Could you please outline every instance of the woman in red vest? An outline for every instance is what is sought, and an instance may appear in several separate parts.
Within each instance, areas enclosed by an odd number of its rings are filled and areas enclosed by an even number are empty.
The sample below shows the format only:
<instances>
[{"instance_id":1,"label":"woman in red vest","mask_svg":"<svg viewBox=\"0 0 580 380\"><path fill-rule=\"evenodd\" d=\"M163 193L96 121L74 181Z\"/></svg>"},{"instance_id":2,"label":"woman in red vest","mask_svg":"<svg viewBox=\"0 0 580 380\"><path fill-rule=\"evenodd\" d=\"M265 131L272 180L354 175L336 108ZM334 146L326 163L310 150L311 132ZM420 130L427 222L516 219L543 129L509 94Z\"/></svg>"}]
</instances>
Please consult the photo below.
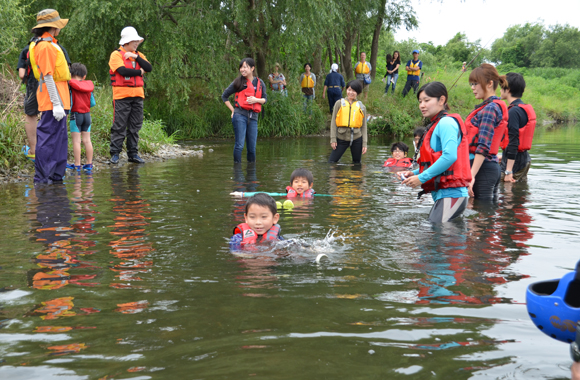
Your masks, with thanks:
<instances>
[{"instance_id":1,"label":"woman in red vest","mask_svg":"<svg viewBox=\"0 0 580 380\"><path fill-rule=\"evenodd\" d=\"M448 113L448 93L445 85L440 82L432 82L421 87L417 94L420 109L423 116L431 121L417 144L420 155L418 159L419 170L402 172L403 184L412 187L422 186L421 194L430 192L435 203L430 211L429 220L434 223L446 222L460 216L466 208L468 197L467 187L471 182L471 175L466 130L460 115Z\"/></svg>"},{"instance_id":2,"label":"woman in red vest","mask_svg":"<svg viewBox=\"0 0 580 380\"><path fill-rule=\"evenodd\" d=\"M254 76L255 66L255 61L251 58L245 58L240 62L239 69L241 75L232 82L224 91L221 97L225 104L230 110L235 137L234 156L234 163L241 163L241 157L245 142L247 139L247 162L256 162L256 148L258 129L258 115L261 111L262 106L267 100L265 83L259 78ZM233 107L228 98L235 93L235 102Z\"/></svg>"},{"instance_id":3,"label":"woman in red vest","mask_svg":"<svg viewBox=\"0 0 580 380\"><path fill-rule=\"evenodd\" d=\"M466 118L465 125L467 129L471 167L472 180L468 190L471 197L483 200L494 200L498 192L501 171L497 155L499 147L503 140L507 138L507 130L508 112L505 103L495 95L498 84L504 87L507 83L504 78L500 77L494 66L485 63L470 72L469 81L475 98L483 101Z\"/></svg>"}]
</instances>

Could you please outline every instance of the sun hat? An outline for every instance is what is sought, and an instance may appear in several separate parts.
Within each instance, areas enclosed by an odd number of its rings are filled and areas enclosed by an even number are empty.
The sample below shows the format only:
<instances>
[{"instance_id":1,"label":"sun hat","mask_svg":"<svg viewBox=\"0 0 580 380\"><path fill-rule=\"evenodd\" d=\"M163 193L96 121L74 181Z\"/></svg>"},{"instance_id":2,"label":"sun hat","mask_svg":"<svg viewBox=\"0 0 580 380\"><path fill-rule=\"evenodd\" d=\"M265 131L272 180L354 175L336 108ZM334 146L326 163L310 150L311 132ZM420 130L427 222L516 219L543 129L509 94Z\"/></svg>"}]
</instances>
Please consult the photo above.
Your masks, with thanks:
<instances>
[{"instance_id":1,"label":"sun hat","mask_svg":"<svg viewBox=\"0 0 580 380\"><path fill-rule=\"evenodd\" d=\"M143 37L139 36L135 28L130 26L129 27L125 27L121 32L121 38L118 44L122 46L130 42L135 41L139 41L141 42L145 39Z\"/></svg>"},{"instance_id":2,"label":"sun hat","mask_svg":"<svg viewBox=\"0 0 580 380\"><path fill-rule=\"evenodd\" d=\"M69 19L61 19L58 12L53 9L44 9L37 13L37 18L36 16L37 25L31 29L34 29L48 27L54 27L60 29L64 28L68 24Z\"/></svg>"},{"instance_id":3,"label":"sun hat","mask_svg":"<svg viewBox=\"0 0 580 380\"><path fill-rule=\"evenodd\" d=\"M413 53L415 53L419 54L419 52L417 49L413 50L412 54Z\"/></svg>"}]
</instances>

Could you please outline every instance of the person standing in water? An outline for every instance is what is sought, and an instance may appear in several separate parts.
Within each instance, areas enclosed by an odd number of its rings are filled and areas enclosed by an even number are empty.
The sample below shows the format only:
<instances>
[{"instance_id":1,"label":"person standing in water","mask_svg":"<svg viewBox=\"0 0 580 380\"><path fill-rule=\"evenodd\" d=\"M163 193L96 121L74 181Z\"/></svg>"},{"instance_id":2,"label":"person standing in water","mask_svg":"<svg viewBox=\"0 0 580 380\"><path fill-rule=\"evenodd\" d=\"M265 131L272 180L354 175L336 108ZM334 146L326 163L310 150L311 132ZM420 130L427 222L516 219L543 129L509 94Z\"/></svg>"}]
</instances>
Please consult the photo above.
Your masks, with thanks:
<instances>
[{"instance_id":1,"label":"person standing in water","mask_svg":"<svg viewBox=\"0 0 580 380\"><path fill-rule=\"evenodd\" d=\"M502 140L507 137L508 111L504 102L494 94L499 83L502 87L508 86L507 80L500 77L495 67L485 63L470 72L469 83L476 99L483 100L467 117L465 123L468 135L472 179L469 189L469 195L477 199L486 200L494 200L498 193L501 171L497 155Z\"/></svg>"},{"instance_id":2,"label":"person standing in water","mask_svg":"<svg viewBox=\"0 0 580 380\"><path fill-rule=\"evenodd\" d=\"M471 175L466 128L460 115L448 113L449 108L447 104L448 96L447 90L444 84L440 82L431 82L421 87L417 95L420 110L423 116L431 121L418 144L420 155L418 159L419 169L412 171L407 171L399 174L403 180L403 184L412 187L422 186L421 194L430 192L435 203L429 214L429 221L436 223L446 222L461 216L466 207L468 199L468 187L471 182Z\"/></svg>"},{"instance_id":3,"label":"person standing in water","mask_svg":"<svg viewBox=\"0 0 580 380\"><path fill-rule=\"evenodd\" d=\"M255 68L255 61L251 58L243 58L239 65L240 76L235 79L224 91L221 97L222 100L231 112L231 117L235 136L234 157L234 163L241 163L241 158L244 145L247 139L247 162L256 162L256 149L258 129L258 116L267 100L266 89L264 82L259 78L254 76ZM233 107L228 98L235 93L235 102Z\"/></svg>"}]
</instances>

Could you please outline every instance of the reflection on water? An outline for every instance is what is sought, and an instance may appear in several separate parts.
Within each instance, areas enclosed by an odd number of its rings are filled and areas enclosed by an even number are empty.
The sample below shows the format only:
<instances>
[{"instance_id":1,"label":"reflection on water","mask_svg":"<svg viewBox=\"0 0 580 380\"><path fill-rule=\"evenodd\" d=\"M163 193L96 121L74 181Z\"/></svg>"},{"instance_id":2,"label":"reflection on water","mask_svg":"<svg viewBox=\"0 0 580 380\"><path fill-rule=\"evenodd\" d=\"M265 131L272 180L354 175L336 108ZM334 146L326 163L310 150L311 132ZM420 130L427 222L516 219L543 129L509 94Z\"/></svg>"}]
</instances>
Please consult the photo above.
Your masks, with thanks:
<instances>
[{"instance_id":1,"label":"reflection on water","mask_svg":"<svg viewBox=\"0 0 580 380\"><path fill-rule=\"evenodd\" d=\"M93 176L71 176L63 186L10 185L1 189L0 230L3 253L0 265L0 378L98 378L349 378L496 378L533 379L566 378L569 364L568 347L541 334L529 320L523 303L526 286L537 280L560 277L577 262L579 204L576 184L580 179L580 133L576 127L538 132L528 183L502 184L499 202L495 205L473 202L465 218L437 226L426 222L433 201L404 186L381 166L391 141L372 140L363 165L326 164L330 148L326 138L267 140L258 143L258 164L231 164L231 143L213 143L214 152L205 156L165 162L104 168ZM334 196L295 201L294 210L281 210L282 235L294 242L283 242L263 250L233 254L227 248L232 229L243 220L245 199L231 199L229 192L282 191L288 185L290 173L299 166L313 171L317 193ZM317 254L326 253L328 260L315 264Z\"/></svg>"}]
</instances>

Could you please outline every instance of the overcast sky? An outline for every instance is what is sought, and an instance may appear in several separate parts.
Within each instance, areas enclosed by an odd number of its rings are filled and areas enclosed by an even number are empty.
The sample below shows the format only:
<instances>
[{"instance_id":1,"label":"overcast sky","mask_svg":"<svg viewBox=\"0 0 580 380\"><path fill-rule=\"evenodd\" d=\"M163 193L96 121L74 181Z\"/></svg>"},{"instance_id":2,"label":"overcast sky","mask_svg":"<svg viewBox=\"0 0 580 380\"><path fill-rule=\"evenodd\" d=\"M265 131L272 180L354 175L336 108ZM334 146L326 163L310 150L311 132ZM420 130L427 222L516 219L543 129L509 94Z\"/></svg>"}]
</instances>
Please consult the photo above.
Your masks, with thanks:
<instances>
[{"instance_id":1,"label":"overcast sky","mask_svg":"<svg viewBox=\"0 0 580 380\"><path fill-rule=\"evenodd\" d=\"M481 40L482 46L491 40L486 48L490 48L494 40L502 36L509 26L542 20L544 25L567 24L580 29L580 0L561 0L552 2L544 0L467 0L445 0L441 2L434 0L411 0L419 21L419 28L411 31L399 30L395 33L395 39L398 41L414 37L418 42L426 42L431 41L436 45L443 45L458 32L465 32L469 41Z\"/></svg>"}]
</instances>

